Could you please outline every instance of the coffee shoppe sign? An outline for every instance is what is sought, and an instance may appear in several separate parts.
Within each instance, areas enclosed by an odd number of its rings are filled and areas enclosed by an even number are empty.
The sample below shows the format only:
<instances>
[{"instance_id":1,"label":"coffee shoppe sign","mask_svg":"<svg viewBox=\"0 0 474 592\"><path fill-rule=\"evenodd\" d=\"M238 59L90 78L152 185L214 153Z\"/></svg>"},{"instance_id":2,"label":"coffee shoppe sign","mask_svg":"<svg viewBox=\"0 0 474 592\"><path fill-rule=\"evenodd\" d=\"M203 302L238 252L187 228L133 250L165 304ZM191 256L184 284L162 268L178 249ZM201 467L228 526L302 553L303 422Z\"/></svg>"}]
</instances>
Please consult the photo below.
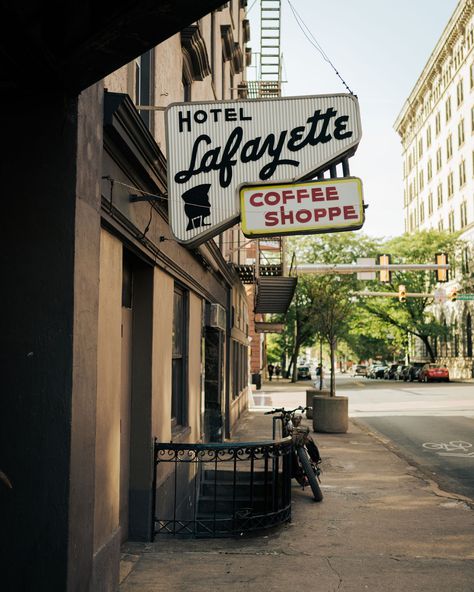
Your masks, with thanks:
<instances>
[{"instance_id":1,"label":"coffee shoppe sign","mask_svg":"<svg viewBox=\"0 0 474 592\"><path fill-rule=\"evenodd\" d=\"M166 111L169 211L172 232L179 242L193 246L205 241L238 221L241 213L238 190L241 185L269 182L290 183L308 177L330 164L354 153L361 138L361 129L358 102L355 96L344 94L287 98L280 99L171 104Z\"/></svg>"},{"instance_id":2,"label":"coffee shoppe sign","mask_svg":"<svg viewBox=\"0 0 474 592\"><path fill-rule=\"evenodd\" d=\"M293 234L309 234L360 229L364 222L364 212L362 182L359 178L348 177L307 183L265 185L242 187L240 191L242 218L242 233L248 237L258 237Z\"/></svg>"}]
</instances>

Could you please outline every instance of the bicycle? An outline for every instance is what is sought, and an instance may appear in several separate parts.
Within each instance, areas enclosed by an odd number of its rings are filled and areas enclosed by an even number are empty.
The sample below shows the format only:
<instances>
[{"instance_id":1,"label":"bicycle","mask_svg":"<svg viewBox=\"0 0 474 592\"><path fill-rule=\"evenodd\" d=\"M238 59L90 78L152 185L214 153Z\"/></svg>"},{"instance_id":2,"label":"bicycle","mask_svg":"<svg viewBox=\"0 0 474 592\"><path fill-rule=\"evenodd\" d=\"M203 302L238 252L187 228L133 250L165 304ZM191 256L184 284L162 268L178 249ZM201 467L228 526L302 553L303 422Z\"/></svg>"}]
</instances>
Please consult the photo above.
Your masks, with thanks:
<instances>
[{"instance_id":1,"label":"bicycle","mask_svg":"<svg viewBox=\"0 0 474 592\"><path fill-rule=\"evenodd\" d=\"M303 413L306 411L307 407L300 406L292 410L288 410L284 408L276 408L270 411L265 412L266 415L281 414L273 418L273 437L275 440L276 430L276 421L280 420L282 425L281 429L282 437L291 436L292 438L294 452L292 456L292 477L303 487L310 485L315 501L322 501L323 495L320 485L321 459L318 447L309 433L309 427L300 425Z\"/></svg>"}]
</instances>

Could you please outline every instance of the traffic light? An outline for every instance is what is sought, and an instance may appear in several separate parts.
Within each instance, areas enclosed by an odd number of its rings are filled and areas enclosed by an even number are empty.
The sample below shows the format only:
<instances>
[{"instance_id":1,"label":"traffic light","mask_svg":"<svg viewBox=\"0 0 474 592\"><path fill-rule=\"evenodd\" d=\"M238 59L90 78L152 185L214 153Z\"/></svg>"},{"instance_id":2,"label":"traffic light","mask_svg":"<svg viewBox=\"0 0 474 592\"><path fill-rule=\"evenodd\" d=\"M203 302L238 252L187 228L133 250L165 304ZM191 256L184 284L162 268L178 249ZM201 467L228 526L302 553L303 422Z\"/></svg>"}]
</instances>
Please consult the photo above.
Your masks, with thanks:
<instances>
[{"instance_id":1,"label":"traffic light","mask_svg":"<svg viewBox=\"0 0 474 592\"><path fill-rule=\"evenodd\" d=\"M385 283L390 283L391 281L391 277L392 275L390 270L386 269L381 269L379 272L379 276L380 282ZM390 265L391 261L391 259L390 255L379 255L378 258L378 264L381 265Z\"/></svg>"},{"instance_id":2,"label":"traffic light","mask_svg":"<svg viewBox=\"0 0 474 592\"><path fill-rule=\"evenodd\" d=\"M407 294L406 290L405 285L399 285L398 294L398 298L400 302L405 303L407 298Z\"/></svg>"},{"instance_id":3,"label":"traffic light","mask_svg":"<svg viewBox=\"0 0 474 592\"><path fill-rule=\"evenodd\" d=\"M448 296L448 297L451 302L455 302L457 300L457 296L458 292L457 288L453 288L449 291Z\"/></svg>"},{"instance_id":4,"label":"traffic light","mask_svg":"<svg viewBox=\"0 0 474 592\"><path fill-rule=\"evenodd\" d=\"M436 278L437 282L447 282L449 278L448 269L436 269ZM448 257L446 253L437 253L435 256L435 264L444 265L448 264Z\"/></svg>"}]
</instances>

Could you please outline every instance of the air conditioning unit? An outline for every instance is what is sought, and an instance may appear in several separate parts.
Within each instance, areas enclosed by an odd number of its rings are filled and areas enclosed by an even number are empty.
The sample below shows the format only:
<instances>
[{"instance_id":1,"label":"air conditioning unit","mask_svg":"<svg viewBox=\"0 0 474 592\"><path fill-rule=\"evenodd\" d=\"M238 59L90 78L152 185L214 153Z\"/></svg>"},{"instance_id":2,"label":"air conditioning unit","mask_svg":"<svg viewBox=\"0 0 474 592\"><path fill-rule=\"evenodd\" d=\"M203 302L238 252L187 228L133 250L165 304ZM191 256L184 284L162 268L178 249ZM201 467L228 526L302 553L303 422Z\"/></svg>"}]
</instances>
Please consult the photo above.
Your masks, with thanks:
<instances>
[{"instance_id":1,"label":"air conditioning unit","mask_svg":"<svg viewBox=\"0 0 474 592\"><path fill-rule=\"evenodd\" d=\"M209 319L208 326L220 329L224 331L226 330L226 309L219 304L215 303L211 303L209 309Z\"/></svg>"}]
</instances>

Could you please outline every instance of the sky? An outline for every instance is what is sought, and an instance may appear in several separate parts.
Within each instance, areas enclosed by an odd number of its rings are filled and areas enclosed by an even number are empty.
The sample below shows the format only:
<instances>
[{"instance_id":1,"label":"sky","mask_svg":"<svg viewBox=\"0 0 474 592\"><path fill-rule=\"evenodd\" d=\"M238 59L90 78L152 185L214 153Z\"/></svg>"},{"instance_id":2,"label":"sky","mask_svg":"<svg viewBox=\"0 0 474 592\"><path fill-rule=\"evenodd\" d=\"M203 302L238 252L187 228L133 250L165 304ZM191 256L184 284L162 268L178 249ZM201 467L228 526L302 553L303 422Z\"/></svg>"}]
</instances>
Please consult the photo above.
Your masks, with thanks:
<instances>
[{"instance_id":1,"label":"sky","mask_svg":"<svg viewBox=\"0 0 474 592\"><path fill-rule=\"evenodd\" d=\"M331 67L304 35L293 14L289 1L353 93L358 96L361 111L362 139L356 153L350 160L351 175L362 178L364 190L364 200L368 207L362 232L373 237L391 237L403 234L403 198L402 153L400 139L393 126L396 119L422 71L459 0L335 0L281 0L281 49L283 56L283 96L296 96L348 92ZM260 0L249 0L248 5L251 34L250 46L253 52L259 52ZM253 63L257 64L258 56L253 55Z\"/></svg>"}]
</instances>

